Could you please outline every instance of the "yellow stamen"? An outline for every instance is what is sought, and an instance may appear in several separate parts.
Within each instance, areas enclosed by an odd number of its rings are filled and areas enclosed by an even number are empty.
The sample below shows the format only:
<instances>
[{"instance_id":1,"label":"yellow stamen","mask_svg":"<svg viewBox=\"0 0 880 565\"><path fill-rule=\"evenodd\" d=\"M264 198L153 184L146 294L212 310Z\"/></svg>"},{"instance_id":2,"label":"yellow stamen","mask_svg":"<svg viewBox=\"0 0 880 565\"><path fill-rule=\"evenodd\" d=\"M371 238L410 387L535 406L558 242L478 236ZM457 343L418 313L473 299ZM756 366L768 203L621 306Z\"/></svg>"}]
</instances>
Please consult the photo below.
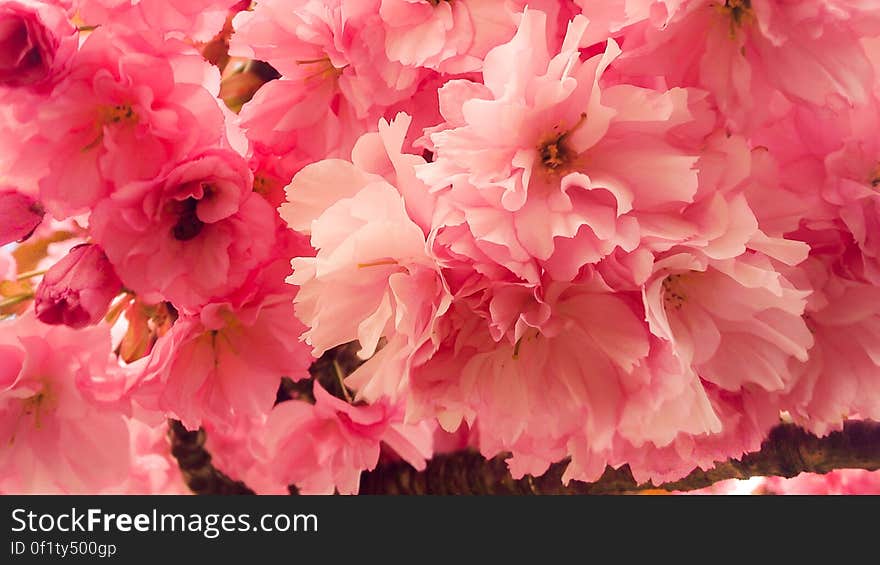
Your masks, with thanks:
<instances>
[{"instance_id":1,"label":"yellow stamen","mask_svg":"<svg viewBox=\"0 0 880 565\"><path fill-rule=\"evenodd\" d=\"M664 304L677 310L680 310L687 299L687 296L682 288L684 274L672 274L665 278L662 283Z\"/></svg>"},{"instance_id":2,"label":"yellow stamen","mask_svg":"<svg viewBox=\"0 0 880 565\"><path fill-rule=\"evenodd\" d=\"M378 266L395 265L400 264L396 260L392 259L385 259L379 260L373 262L365 263L358 263L357 266L358 269Z\"/></svg>"},{"instance_id":3,"label":"yellow stamen","mask_svg":"<svg viewBox=\"0 0 880 565\"><path fill-rule=\"evenodd\" d=\"M541 163L546 171L552 173L560 172L566 169L577 156L573 150L566 143L569 136L578 129L585 123L587 117L586 113L582 113L579 120L570 128L562 132L555 132L544 138L538 143L538 152ZM553 130L558 130L560 126L555 126Z\"/></svg>"}]
</instances>

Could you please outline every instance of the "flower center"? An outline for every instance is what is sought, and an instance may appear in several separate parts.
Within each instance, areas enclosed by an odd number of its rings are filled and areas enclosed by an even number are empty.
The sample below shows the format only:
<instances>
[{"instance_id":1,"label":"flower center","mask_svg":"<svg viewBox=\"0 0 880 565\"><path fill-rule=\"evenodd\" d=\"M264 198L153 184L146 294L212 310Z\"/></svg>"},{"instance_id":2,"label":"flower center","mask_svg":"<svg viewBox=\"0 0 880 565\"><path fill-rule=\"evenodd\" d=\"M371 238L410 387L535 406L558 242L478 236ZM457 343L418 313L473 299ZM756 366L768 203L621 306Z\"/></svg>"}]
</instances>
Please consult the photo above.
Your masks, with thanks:
<instances>
[{"instance_id":1,"label":"flower center","mask_svg":"<svg viewBox=\"0 0 880 565\"><path fill-rule=\"evenodd\" d=\"M179 241L188 241L198 236L204 227L204 223L199 219L196 212L198 201L194 198L190 198L179 203L178 216L177 221L172 229L172 233L175 239Z\"/></svg>"},{"instance_id":2,"label":"flower center","mask_svg":"<svg viewBox=\"0 0 880 565\"><path fill-rule=\"evenodd\" d=\"M122 124L133 125L138 123L138 116L130 104L118 104L114 105L103 105L98 107L97 112L97 118L95 123L96 137L88 144L83 149L83 151L89 151L99 146L103 140L104 132L104 126Z\"/></svg>"},{"instance_id":3,"label":"flower center","mask_svg":"<svg viewBox=\"0 0 880 565\"><path fill-rule=\"evenodd\" d=\"M527 344L538 340L541 336L540 330L534 329L530 329L519 338L514 345L512 356L512 360L517 360L520 358L521 348L523 344Z\"/></svg>"},{"instance_id":4,"label":"flower center","mask_svg":"<svg viewBox=\"0 0 880 565\"><path fill-rule=\"evenodd\" d=\"M39 430L42 426L43 418L54 410L57 405L57 398L48 384L44 383L42 389L38 392L22 401L22 417L33 417L34 427Z\"/></svg>"},{"instance_id":5,"label":"flower center","mask_svg":"<svg viewBox=\"0 0 880 565\"><path fill-rule=\"evenodd\" d=\"M554 126L554 131L539 142L538 147L538 153L541 165L545 171L552 173L557 173L566 169L576 159L577 154L567 143L569 136L581 126L586 121L586 114L582 113L580 119L570 128L562 132L558 131L560 126Z\"/></svg>"},{"instance_id":6,"label":"flower center","mask_svg":"<svg viewBox=\"0 0 880 565\"><path fill-rule=\"evenodd\" d=\"M101 122L106 125L123 123L130 124L137 124L138 117L130 104L118 104L111 106L103 106L99 108L99 114Z\"/></svg>"},{"instance_id":7,"label":"flower center","mask_svg":"<svg viewBox=\"0 0 880 565\"><path fill-rule=\"evenodd\" d=\"M268 177L262 174L257 174L254 176L253 187L253 191L264 196L268 196L275 189L277 184L274 179Z\"/></svg>"},{"instance_id":8,"label":"flower center","mask_svg":"<svg viewBox=\"0 0 880 565\"><path fill-rule=\"evenodd\" d=\"M664 304L668 308L672 308L676 310L680 310L685 302L687 297L683 287L686 280L684 274L673 274L666 277L662 283Z\"/></svg>"},{"instance_id":9,"label":"flower center","mask_svg":"<svg viewBox=\"0 0 880 565\"><path fill-rule=\"evenodd\" d=\"M731 37L735 37L737 30L752 19L754 18L754 13L751 6L751 0L725 0L723 4L713 4L723 15L730 18L730 29Z\"/></svg>"}]
</instances>

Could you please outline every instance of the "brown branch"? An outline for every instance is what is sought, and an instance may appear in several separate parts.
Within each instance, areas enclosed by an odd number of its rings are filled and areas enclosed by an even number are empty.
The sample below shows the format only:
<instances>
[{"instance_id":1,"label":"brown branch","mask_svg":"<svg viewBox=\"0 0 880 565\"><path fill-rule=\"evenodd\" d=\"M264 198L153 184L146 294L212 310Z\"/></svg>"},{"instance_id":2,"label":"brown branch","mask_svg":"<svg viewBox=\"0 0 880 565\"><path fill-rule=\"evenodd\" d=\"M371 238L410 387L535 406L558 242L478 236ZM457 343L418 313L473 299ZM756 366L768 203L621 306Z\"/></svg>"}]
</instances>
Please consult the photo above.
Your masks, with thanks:
<instances>
[{"instance_id":1,"label":"brown branch","mask_svg":"<svg viewBox=\"0 0 880 565\"><path fill-rule=\"evenodd\" d=\"M759 452L747 454L739 460L726 461L707 471L697 469L681 480L656 486L649 483L638 485L626 466L616 470L609 467L596 483L571 482L566 487L561 480L567 462L554 463L545 475L513 480L503 459L499 457L487 460L475 452L461 452L435 456L421 473L405 463L385 463L375 470L362 475L360 494L617 494L659 489L670 491L684 491L702 488L727 479L743 479L755 476L771 476L792 477L802 472L825 473L836 469L851 468L871 470L880 470L880 423L867 421L846 422L844 430L819 438L791 424L783 424L773 429ZM177 421L171 424L172 451L179 462L187 483L196 494L253 494L243 483L233 481L214 468L204 447L204 432L187 432Z\"/></svg>"},{"instance_id":2,"label":"brown branch","mask_svg":"<svg viewBox=\"0 0 880 565\"><path fill-rule=\"evenodd\" d=\"M196 494L239 495L251 495L255 493L241 482L234 481L214 467L211 461L211 456L204 447L206 436L204 430L188 431L179 421L173 420L169 422L168 434L171 445L171 451L178 463L187 486Z\"/></svg>"},{"instance_id":3,"label":"brown branch","mask_svg":"<svg viewBox=\"0 0 880 565\"><path fill-rule=\"evenodd\" d=\"M699 489L727 479L744 479L755 476L771 476L792 477L804 472L824 474L836 469L853 468L872 470L880 469L880 423L865 421L846 422L844 430L819 438L792 424L782 424L772 430L759 452L747 454L740 459L720 463L710 470L697 469L681 480L656 486L650 483L636 484L627 465L616 470L609 467L600 479L594 483L572 481L566 487L561 480L567 462L556 463L541 477L525 477L519 480L512 479L503 460L498 457L487 461L478 454L470 452L437 456L429 462L426 471L420 472L403 463L388 465L362 476L360 493L368 494L618 494L656 489L668 491L685 491Z\"/></svg>"}]
</instances>

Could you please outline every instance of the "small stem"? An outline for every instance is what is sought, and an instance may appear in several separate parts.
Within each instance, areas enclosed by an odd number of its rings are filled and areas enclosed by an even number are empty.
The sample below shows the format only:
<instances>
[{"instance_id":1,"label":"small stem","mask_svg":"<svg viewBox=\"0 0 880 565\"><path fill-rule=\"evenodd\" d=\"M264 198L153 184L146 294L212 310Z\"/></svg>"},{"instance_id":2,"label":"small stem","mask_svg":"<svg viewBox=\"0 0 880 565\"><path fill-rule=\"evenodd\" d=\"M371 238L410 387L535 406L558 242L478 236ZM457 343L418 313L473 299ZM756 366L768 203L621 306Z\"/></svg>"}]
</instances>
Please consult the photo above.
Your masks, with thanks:
<instances>
[{"instance_id":1,"label":"small stem","mask_svg":"<svg viewBox=\"0 0 880 565\"><path fill-rule=\"evenodd\" d=\"M333 367L344 396L347 402L351 404L353 400L344 382L345 375L337 360L333 358Z\"/></svg>"},{"instance_id":2,"label":"small stem","mask_svg":"<svg viewBox=\"0 0 880 565\"><path fill-rule=\"evenodd\" d=\"M26 301L34 297L34 293L25 293L8 298L0 301L0 309L11 307Z\"/></svg>"},{"instance_id":3,"label":"small stem","mask_svg":"<svg viewBox=\"0 0 880 565\"><path fill-rule=\"evenodd\" d=\"M24 272L16 276L16 281L22 281L39 276L43 275L49 270L45 269L40 270L33 270Z\"/></svg>"}]
</instances>

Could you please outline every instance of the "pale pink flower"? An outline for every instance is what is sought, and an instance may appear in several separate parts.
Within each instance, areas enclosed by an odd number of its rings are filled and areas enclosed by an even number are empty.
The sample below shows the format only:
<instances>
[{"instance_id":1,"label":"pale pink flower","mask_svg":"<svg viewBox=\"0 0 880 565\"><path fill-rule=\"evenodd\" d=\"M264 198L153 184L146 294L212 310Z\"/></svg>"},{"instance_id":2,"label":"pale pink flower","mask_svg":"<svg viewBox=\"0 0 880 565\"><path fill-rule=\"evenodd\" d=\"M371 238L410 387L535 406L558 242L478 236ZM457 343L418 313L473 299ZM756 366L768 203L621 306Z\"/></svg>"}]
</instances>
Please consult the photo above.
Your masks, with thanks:
<instances>
[{"instance_id":1,"label":"pale pink flower","mask_svg":"<svg viewBox=\"0 0 880 565\"><path fill-rule=\"evenodd\" d=\"M664 17L653 17L625 32L629 49L620 62L620 70L626 74L661 78L665 83L674 86L698 86L709 90L717 100L719 108L733 126L740 129L751 127L786 111L791 103L806 103L823 106L836 96L855 104L867 103L873 80L873 70L864 48L854 37L876 34L877 10L868 3L844 0L787 2L783 0L733 0L722 2L706 0L655 2L650 14L659 16L662 4L667 11ZM588 15L597 8L584 5Z\"/></svg>"},{"instance_id":2,"label":"pale pink flower","mask_svg":"<svg viewBox=\"0 0 880 565\"><path fill-rule=\"evenodd\" d=\"M291 228L309 235L317 254L313 257L295 257L292 262L294 272L288 281L300 287L296 300L297 316L310 327L303 337L317 356L334 346L358 339L362 348L359 355L366 360L375 353L382 337L390 342L379 354L384 360L407 363L404 359L429 339L433 320L448 307L448 294L427 246L426 233L431 223L434 202L413 173L413 166L424 161L421 157L399 153L409 120L401 115L393 124L380 123L380 132L362 137L353 154L354 163L338 160L327 160L310 165L298 173L287 190L288 200L279 211ZM393 382L366 384L371 379L364 370L351 384L372 398L384 395L396 396L405 383L404 372L383 372Z\"/></svg>"},{"instance_id":3,"label":"pale pink flower","mask_svg":"<svg viewBox=\"0 0 880 565\"><path fill-rule=\"evenodd\" d=\"M875 285L880 284L880 216L880 189L880 145L872 131L880 124L880 116L875 106L846 116L849 127L839 148L826 156L824 164L827 174L822 192L824 199L833 206L836 217L846 226L857 246L861 257L860 275Z\"/></svg>"},{"instance_id":4,"label":"pale pink flower","mask_svg":"<svg viewBox=\"0 0 880 565\"><path fill-rule=\"evenodd\" d=\"M554 278L571 279L582 265L596 262L619 247L631 251L639 242L638 212L669 211L692 201L697 190L696 152L673 146L670 131L691 120L687 90L655 91L627 85L600 88L600 78L621 50L612 40L603 53L582 61L579 50L588 22L580 16L571 21L559 55L551 55L546 48L546 14L533 10L525 11L515 38L487 54L483 69L484 85L460 80L448 82L440 91L440 107L446 122L430 131L434 161L416 169L419 177L459 210L482 252L517 275L533 283L538 281L541 269L548 269Z\"/></svg>"},{"instance_id":5,"label":"pale pink flower","mask_svg":"<svg viewBox=\"0 0 880 565\"><path fill-rule=\"evenodd\" d=\"M357 2L302 0L294 1L269 0L258 4L253 11L239 13L234 20L235 34L231 38L230 53L235 56L260 59L268 62L281 73L282 79L267 83L241 111L243 125L250 139L269 148L276 154L294 153L313 161L328 157L343 157L348 155L355 140L364 132L375 129L375 123L387 108L411 97L428 71L407 67L389 60L384 49L384 31L378 13L379 0Z\"/></svg>"},{"instance_id":6,"label":"pale pink flower","mask_svg":"<svg viewBox=\"0 0 880 565\"><path fill-rule=\"evenodd\" d=\"M45 212L41 204L28 195L11 188L2 188L0 192L0 246L12 242L27 239L42 222Z\"/></svg>"},{"instance_id":7,"label":"pale pink flower","mask_svg":"<svg viewBox=\"0 0 880 565\"><path fill-rule=\"evenodd\" d=\"M798 234L812 245L814 252L797 273L804 278L798 283L812 288L804 316L815 341L808 360L792 364L791 370L798 378L786 399L785 408L796 423L820 435L838 429L847 418L880 419L880 300L880 288L857 278L859 262L855 243L846 231L828 230L820 232L802 232Z\"/></svg>"},{"instance_id":8,"label":"pale pink flower","mask_svg":"<svg viewBox=\"0 0 880 565\"><path fill-rule=\"evenodd\" d=\"M618 429L620 436L635 447L650 443L658 447L665 447L681 435L702 435L717 434L722 431L722 424L714 410L710 399L698 375L688 366L682 366L670 343L653 338L649 357L624 380L624 387L628 393L625 400Z\"/></svg>"},{"instance_id":9,"label":"pale pink flower","mask_svg":"<svg viewBox=\"0 0 880 565\"><path fill-rule=\"evenodd\" d=\"M98 205L91 217L91 229L96 241L101 244L124 284L150 301L170 300L178 307L193 308L229 293L245 282L252 270L269 257L275 231L274 213L264 198L252 190L253 177L246 160L231 150L211 149L170 167L154 180L133 182L122 187Z\"/></svg>"},{"instance_id":10,"label":"pale pink flower","mask_svg":"<svg viewBox=\"0 0 880 565\"><path fill-rule=\"evenodd\" d=\"M745 387L759 387L768 392L781 391L792 384L793 378L788 365L793 360L806 361L813 338L802 317L809 292L797 288L777 270L766 256L751 251L735 259L716 261L686 250L673 250L655 263L654 274L645 286L643 293L647 315L652 333L671 342L683 364L693 366L701 378L729 391L738 391Z\"/></svg>"},{"instance_id":11,"label":"pale pink flower","mask_svg":"<svg viewBox=\"0 0 880 565\"><path fill-rule=\"evenodd\" d=\"M0 462L4 471L0 476L0 491L7 493L91 493L121 483L127 479L130 467L129 437L125 416L125 402L120 399L122 374L113 366L108 329L104 326L75 331L63 326L55 327L41 324L31 314L0 322Z\"/></svg>"},{"instance_id":12,"label":"pale pink flower","mask_svg":"<svg viewBox=\"0 0 880 565\"><path fill-rule=\"evenodd\" d=\"M382 401L369 405L353 405L332 396L316 382L313 389L316 401L314 405L298 400L282 402L273 409L266 424L265 445L271 457L271 473L285 484L295 484L302 494L358 494L361 471L374 469L379 461L381 443L385 444L401 457L417 469L423 470L432 453L433 428L425 424L405 424L401 407Z\"/></svg>"},{"instance_id":13,"label":"pale pink flower","mask_svg":"<svg viewBox=\"0 0 880 565\"><path fill-rule=\"evenodd\" d=\"M37 318L44 323L52 325L63 324L76 329L101 322L111 302L122 289L122 284L102 249L98 245L82 244L72 249L70 253L48 270L42 278L35 295L35 310Z\"/></svg>"},{"instance_id":14,"label":"pale pink flower","mask_svg":"<svg viewBox=\"0 0 880 565\"><path fill-rule=\"evenodd\" d=\"M634 444L624 440L616 442L614 452L609 458L609 462L613 467L628 464L636 481L640 483L650 481L657 485L682 478L698 467L704 470L712 469L718 462L733 458L738 459L747 453L759 451L771 428L779 423L781 400L780 395L761 390L753 391L746 389L739 393L732 393L703 380L700 385L704 390L711 406L711 410L720 425L715 424L704 433L691 433L683 431L675 436L671 443L661 446L652 442ZM565 479L590 480L601 472L588 451L589 437L585 436L573 445L572 462L566 470ZM689 427L696 425L689 422Z\"/></svg>"},{"instance_id":15,"label":"pale pink flower","mask_svg":"<svg viewBox=\"0 0 880 565\"><path fill-rule=\"evenodd\" d=\"M206 448L212 457L212 464L232 480L241 481L256 493L262 495L289 495L289 484L273 473L271 460L264 444L268 414L245 416L241 415L232 420L217 422L206 419L203 424L206 434Z\"/></svg>"},{"instance_id":16,"label":"pale pink flower","mask_svg":"<svg viewBox=\"0 0 880 565\"><path fill-rule=\"evenodd\" d=\"M570 455L576 444L587 450L597 463L590 468L600 475L610 456L625 397L622 375L632 372L649 353L648 331L633 296L612 294L597 280L577 285L555 284L531 300L533 310L519 317L514 335L497 343L480 319L466 312L456 313L455 306L447 317L446 336L437 353L428 361L412 368L410 401L412 418L435 416L446 431L455 431L462 421L477 425L481 452L489 458L507 450L514 455L508 462L514 475L542 474L550 464ZM508 307L523 313L523 307L508 299ZM549 306L550 315L545 311L540 302ZM520 290L528 298L529 290Z\"/></svg>"}]
</instances>

